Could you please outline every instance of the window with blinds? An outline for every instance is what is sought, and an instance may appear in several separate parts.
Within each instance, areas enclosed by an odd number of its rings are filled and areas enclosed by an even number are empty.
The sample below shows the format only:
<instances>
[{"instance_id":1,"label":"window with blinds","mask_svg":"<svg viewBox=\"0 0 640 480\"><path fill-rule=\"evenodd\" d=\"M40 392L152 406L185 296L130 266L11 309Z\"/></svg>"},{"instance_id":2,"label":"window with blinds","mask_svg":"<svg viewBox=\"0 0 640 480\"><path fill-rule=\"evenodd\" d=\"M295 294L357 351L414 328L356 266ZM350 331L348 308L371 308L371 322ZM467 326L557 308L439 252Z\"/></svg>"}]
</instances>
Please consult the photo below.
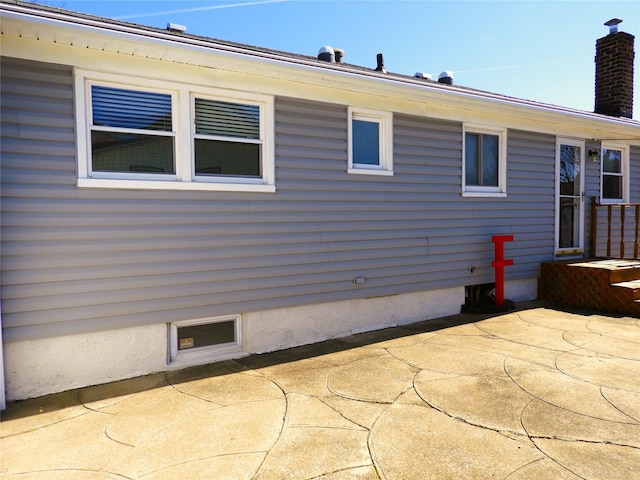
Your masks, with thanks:
<instances>
[{"instance_id":1,"label":"window with blinds","mask_svg":"<svg viewBox=\"0 0 640 480\"><path fill-rule=\"evenodd\" d=\"M78 152L78 187L94 188L229 191L275 193L274 96L253 92L243 92L143 77L126 76L75 69L75 103Z\"/></svg>"},{"instance_id":2,"label":"window with blinds","mask_svg":"<svg viewBox=\"0 0 640 480\"><path fill-rule=\"evenodd\" d=\"M200 98L195 98L194 106L195 114L195 132L194 136L195 176L206 176L261 177L262 153L261 125L260 118L261 114L259 105L247 104Z\"/></svg>"},{"instance_id":3,"label":"window with blinds","mask_svg":"<svg viewBox=\"0 0 640 480\"><path fill-rule=\"evenodd\" d=\"M172 109L172 96L168 94L91 85L91 172L133 172L145 174L166 174L175 175L175 154Z\"/></svg>"}]
</instances>

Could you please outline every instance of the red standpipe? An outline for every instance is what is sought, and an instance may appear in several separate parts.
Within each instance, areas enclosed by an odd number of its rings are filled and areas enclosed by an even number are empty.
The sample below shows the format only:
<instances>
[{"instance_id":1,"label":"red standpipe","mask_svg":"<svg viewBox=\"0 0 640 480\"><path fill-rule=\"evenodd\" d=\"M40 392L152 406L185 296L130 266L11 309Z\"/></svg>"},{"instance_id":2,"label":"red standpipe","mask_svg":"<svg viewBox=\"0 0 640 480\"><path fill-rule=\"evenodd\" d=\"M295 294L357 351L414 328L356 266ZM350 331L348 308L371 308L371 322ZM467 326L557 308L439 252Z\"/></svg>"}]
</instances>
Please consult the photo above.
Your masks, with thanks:
<instances>
[{"instance_id":1,"label":"red standpipe","mask_svg":"<svg viewBox=\"0 0 640 480\"><path fill-rule=\"evenodd\" d=\"M504 243L509 242L514 240L513 235L499 235L491 237L494 244L495 254L495 260L491 263L495 270L495 304L501 307L504 303L504 267L513 265L514 263L513 259L504 259Z\"/></svg>"}]
</instances>

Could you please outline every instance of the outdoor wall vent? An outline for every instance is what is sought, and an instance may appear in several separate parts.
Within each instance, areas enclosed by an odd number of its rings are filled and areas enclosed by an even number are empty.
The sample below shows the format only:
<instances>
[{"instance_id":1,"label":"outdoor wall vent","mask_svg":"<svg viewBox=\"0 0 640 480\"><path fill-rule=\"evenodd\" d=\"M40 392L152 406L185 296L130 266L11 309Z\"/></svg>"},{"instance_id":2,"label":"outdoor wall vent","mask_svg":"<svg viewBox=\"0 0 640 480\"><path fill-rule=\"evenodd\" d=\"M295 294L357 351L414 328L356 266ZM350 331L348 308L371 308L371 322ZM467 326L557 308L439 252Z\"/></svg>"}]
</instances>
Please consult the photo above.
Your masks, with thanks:
<instances>
[{"instance_id":1,"label":"outdoor wall vent","mask_svg":"<svg viewBox=\"0 0 640 480\"><path fill-rule=\"evenodd\" d=\"M450 71L444 71L439 75L438 79L438 83L449 85L453 85L453 79L454 81L453 73Z\"/></svg>"},{"instance_id":2,"label":"outdoor wall vent","mask_svg":"<svg viewBox=\"0 0 640 480\"><path fill-rule=\"evenodd\" d=\"M178 32L183 33L187 31L187 27L184 25L182 25L174 23L168 23L167 26L167 30L175 32Z\"/></svg>"}]
</instances>

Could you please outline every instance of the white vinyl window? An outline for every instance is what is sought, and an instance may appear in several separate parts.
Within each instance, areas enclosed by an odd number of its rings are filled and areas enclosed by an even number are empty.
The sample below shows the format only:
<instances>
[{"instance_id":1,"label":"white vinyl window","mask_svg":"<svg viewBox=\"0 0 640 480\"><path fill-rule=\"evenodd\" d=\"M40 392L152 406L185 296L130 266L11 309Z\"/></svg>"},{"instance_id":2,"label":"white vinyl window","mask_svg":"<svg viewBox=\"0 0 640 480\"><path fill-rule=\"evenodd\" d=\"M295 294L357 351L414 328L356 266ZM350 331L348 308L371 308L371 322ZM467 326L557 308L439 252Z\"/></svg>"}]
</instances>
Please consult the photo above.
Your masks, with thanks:
<instances>
[{"instance_id":1,"label":"white vinyl window","mask_svg":"<svg viewBox=\"0 0 640 480\"><path fill-rule=\"evenodd\" d=\"M393 176L393 130L392 126L393 118L391 113L352 108L349 111L348 134L348 146L349 150L348 163L348 173Z\"/></svg>"},{"instance_id":2,"label":"white vinyl window","mask_svg":"<svg viewBox=\"0 0 640 480\"><path fill-rule=\"evenodd\" d=\"M602 143L601 166L601 203L623 203L628 202L629 194L629 188L628 184L629 180L628 168L629 162L629 147L621 145Z\"/></svg>"},{"instance_id":3,"label":"white vinyl window","mask_svg":"<svg viewBox=\"0 0 640 480\"><path fill-rule=\"evenodd\" d=\"M194 135L194 174L197 179L211 179L216 180L233 178L242 179L260 179L262 170L262 137L259 105L194 97L195 130Z\"/></svg>"},{"instance_id":4,"label":"white vinyl window","mask_svg":"<svg viewBox=\"0 0 640 480\"><path fill-rule=\"evenodd\" d=\"M506 129L468 125L463 126L463 161L462 188L463 196L506 196Z\"/></svg>"},{"instance_id":5,"label":"white vinyl window","mask_svg":"<svg viewBox=\"0 0 640 480\"><path fill-rule=\"evenodd\" d=\"M175 179L176 172L175 161L175 140L176 133L173 127L177 122L173 119L175 96L171 93L134 89L118 88L91 83L89 92L90 102L89 140L91 161L88 166L91 176L102 176L106 178L117 178L125 176L140 178L159 175Z\"/></svg>"},{"instance_id":6,"label":"white vinyl window","mask_svg":"<svg viewBox=\"0 0 640 480\"><path fill-rule=\"evenodd\" d=\"M166 82L145 80L76 70L78 153L78 187L244 191L275 192L275 170L273 136L273 98L263 95L234 93L213 89Z\"/></svg>"},{"instance_id":7,"label":"white vinyl window","mask_svg":"<svg viewBox=\"0 0 640 480\"><path fill-rule=\"evenodd\" d=\"M246 355L242 348L241 315L231 315L227 316L174 322L169 325L170 359L172 363L185 364L201 363L239 357Z\"/></svg>"}]
</instances>

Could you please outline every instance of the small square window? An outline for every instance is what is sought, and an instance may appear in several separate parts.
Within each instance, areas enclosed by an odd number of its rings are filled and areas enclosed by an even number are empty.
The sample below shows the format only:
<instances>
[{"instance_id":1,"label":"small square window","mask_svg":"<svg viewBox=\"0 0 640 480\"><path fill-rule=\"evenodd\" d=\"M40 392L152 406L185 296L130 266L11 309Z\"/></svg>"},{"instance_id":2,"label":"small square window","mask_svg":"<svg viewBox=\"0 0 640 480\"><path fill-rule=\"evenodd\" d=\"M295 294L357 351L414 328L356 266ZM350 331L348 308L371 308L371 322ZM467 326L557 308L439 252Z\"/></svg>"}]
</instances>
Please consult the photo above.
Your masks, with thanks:
<instances>
[{"instance_id":1,"label":"small square window","mask_svg":"<svg viewBox=\"0 0 640 480\"><path fill-rule=\"evenodd\" d=\"M175 322L170 325L170 353L172 364L175 360L181 363L191 363L195 360L208 361L214 361L242 356L244 353L241 347L241 318L238 314L233 316Z\"/></svg>"},{"instance_id":2,"label":"small square window","mask_svg":"<svg viewBox=\"0 0 640 480\"><path fill-rule=\"evenodd\" d=\"M469 126L465 125L464 130L463 157L463 196L506 196L506 130Z\"/></svg>"},{"instance_id":3,"label":"small square window","mask_svg":"<svg viewBox=\"0 0 640 480\"><path fill-rule=\"evenodd\" d=\"M378 112L360 109L349 108L349 126L348 130L349 144L349 156L348 173L379 175L393 175L392 122L392 113Z\"/></svg>"}]
</instances>

